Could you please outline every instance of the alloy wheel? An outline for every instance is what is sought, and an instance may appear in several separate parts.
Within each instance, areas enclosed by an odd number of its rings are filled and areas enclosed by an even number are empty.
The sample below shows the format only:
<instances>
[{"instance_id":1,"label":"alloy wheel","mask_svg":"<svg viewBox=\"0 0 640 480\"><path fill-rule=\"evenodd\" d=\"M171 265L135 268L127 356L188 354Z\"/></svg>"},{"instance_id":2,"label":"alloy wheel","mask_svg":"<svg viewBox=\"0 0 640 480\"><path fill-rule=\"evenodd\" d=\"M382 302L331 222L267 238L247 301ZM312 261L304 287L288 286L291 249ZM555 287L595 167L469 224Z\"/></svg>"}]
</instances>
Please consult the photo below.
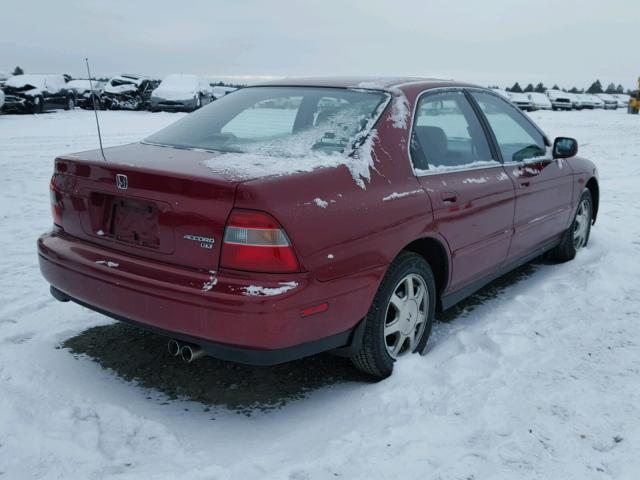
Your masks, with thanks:
<instances>
[{"instance_id":1,"label":"alloy wheel","mask_svg":"<svg viewBox=\"0 0 640 480\"><path fill-rule=\"evenodd\" d=\"M591 210L589 201L587 199L583 199L579 205L574 224L574 233L573 238L575 251L585 246L587 242L591 217Z\"/></svg>"},{"instance_id":2,"label":"alloy wheel","mask_svg":"<svg viewBox=\"0 0 640 480\"><path fill-rule=\"evenodd\" d=\"M384 328L384 337L387 353L395 359L407 353L413 352L424 334L429 306L429 296L425 281L421 276L413 273L401 279L394 289L387 306Z\"/></svg>"}]
</instances>

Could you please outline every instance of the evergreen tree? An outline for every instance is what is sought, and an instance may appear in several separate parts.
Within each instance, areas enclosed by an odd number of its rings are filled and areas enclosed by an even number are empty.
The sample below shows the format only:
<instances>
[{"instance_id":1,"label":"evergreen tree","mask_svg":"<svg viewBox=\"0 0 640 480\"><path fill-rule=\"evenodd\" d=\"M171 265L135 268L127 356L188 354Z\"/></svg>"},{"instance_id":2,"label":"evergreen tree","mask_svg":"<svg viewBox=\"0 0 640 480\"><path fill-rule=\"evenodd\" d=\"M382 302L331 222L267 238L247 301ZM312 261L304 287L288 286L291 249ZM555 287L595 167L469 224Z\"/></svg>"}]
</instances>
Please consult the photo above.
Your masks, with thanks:
<instances>
[{"instance_id":1,"label":"evergreen tree","mask_svg":"<svg viewBox=\"0 0 640 480\"><path fill-rule=\"evenodd\" d=\"M24 70L19 66L16 66L13 72L13 75L22 75L24 74Z\"/></svg>"},{"instance_id":2,"label":"evergreen tree","mask_svg":"<svg viewBox=\"0 0 640 480\"><path fill-rule=\"evenodd\" d=\"M518 82L516 82L511 88L509 91L516 93L523 93L523 91Z\"/></svg>"},{"instance_id":3,"label":"evergreen tree","mask_svg":"<svg viewBox=\"0 0 640 480\"><path fill-rule=\"evenodd\" d=\"M605 92L605 93L610 94L616 93L616 86L612 83L610 83L607 88Z\"/></svg>"},{"instance_id":4,"label":"evergreen tree","mask_svg":"<svg viewBox=\"0 0 640 480\"><path fill-rule=\"evenodd\" d=\"M541 93L545 93L546 89L546 88L541 82L537 84L534 90L536 92Z\"/></svg>"},{"instance_id":5,"label":"evergreen tree","mask_svg":"<svg viewBox=\"0 0 640 480\"><path fill-rule=\"evenodd\" d=\"M616 88L615 93L619 94L623 94L624 92L624 88L620 83Z\"/></svg>"},{"instance_id":6,"label":"evergreen tree","mask_svg":"<svg viewBox=\"0 0 640 480\"><path fill-rule=\"evenodd\" d=\"M575 86L573 87L569 90L569 93L578 94L576 93L581 93Z\"/></svg>"},{"instance_id":7,"label":"evergreen tree","mask_svg":"<svg viewBox=\"0 0 640 480\"><path fill-rule=\"evenodd\" d=\"M533 92L534 91L534 87L531 83L527 85L527 86L524 90L525 93Z\"/></svg>"},{"instance_id":8,"label":"evergreen tree","mask_svg":"<svg viewBox=\"0 0 640 480\"><path fill-rule=\"evenodd\" d=\"M557 84L553 84L555 85L551 88L554 90L560 90L560 88Z\"/></svg>"},{"instance_id":9,"label":"evergreen tree","mask_svg":"<svg viewBox=\"0 0 640 480\"><path fill-rule=\"evenodd\" d=\"M601 81L597 80L587 89L587 93L592 94L604 93L602 88Z\"/></svg>"}]
</instances>

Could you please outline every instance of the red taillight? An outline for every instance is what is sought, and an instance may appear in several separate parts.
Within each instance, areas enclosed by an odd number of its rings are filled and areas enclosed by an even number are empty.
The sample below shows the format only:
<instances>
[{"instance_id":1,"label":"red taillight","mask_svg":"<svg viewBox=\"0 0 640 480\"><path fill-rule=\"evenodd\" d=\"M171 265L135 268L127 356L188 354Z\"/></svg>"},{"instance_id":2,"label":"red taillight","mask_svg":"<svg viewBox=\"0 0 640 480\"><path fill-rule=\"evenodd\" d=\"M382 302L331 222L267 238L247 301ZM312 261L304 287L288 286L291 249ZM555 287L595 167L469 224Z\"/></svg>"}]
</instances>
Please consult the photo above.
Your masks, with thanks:
<instances>
[{"instance_id":1,"label":"red taillight","mask_svg":"<svg viewBox=\"0 0 640 480\"><path fill-rule=\"evenodd\" d=\"M289 273L299 271L299 265L291 244L284 230L277 221L266 213L246 210L234 210L230 216L225 229L221 258L221 267L240 270L273 273Z\"/></svg>"},{"instance_id":2,"label":"red taillight","mask_svg":"<svg viewBox=\"0 0 640 480\"><path fill-rule=\"evenodd\" d=\"M60 192L56 189L55 180L54 182L55 176L50 180L50 195L51 205L52 211L53 223L59 226L62 226L62 198Z\"/></svg>"}]
</instances>

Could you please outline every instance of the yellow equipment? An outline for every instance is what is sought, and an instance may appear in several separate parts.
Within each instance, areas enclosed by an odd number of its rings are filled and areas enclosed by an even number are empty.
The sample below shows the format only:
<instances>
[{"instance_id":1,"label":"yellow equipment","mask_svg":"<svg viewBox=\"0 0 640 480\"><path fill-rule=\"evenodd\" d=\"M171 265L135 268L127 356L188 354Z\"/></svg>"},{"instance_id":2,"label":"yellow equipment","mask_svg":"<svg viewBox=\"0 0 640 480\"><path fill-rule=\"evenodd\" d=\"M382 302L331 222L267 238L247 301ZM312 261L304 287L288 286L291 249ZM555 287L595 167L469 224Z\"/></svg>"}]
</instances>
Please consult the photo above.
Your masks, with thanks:
<instances>
[{"instance_id":1,"label":"yellow equipment","mask_svg":"<svg viewBox=\"0 0 640 480\"><path fill-rule=\"evenodd\" d=\"M628 113L633 114L638 114L640 110L640 76L638 79L638 90L631 93L631 97L629 101L628 109Z\"/></svg>"}]
</instances>

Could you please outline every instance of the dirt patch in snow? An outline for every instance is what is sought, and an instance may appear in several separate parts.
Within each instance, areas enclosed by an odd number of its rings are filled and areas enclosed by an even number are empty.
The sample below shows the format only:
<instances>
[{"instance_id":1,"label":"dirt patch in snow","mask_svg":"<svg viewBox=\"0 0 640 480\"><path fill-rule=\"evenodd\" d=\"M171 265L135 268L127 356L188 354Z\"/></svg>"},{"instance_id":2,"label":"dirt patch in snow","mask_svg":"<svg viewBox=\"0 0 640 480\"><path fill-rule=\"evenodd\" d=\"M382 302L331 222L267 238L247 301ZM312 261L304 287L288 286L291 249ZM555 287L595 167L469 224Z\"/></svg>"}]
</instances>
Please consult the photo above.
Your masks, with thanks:
<instances>
[{"instance_id":1,"label":"dirt patch in snow","mask_svg":"<svg viewBox=\"0 0 640 480\"><path fill-rule=\"evenodd\" d=\"M305 398L310 393L318 388L344 382L370 382L369 378L355 370L349 360L327 354L323 354L276 366L258 367L231 363L207 357L190 364L169 355L167 351L167 338L146 331L128 324L117 323L91 328L74 337L68 339L61 345L76 355L86 355L125 380L134 382L144 389L152 389L160 392L170 399L182 398L202 403L206 409L221 407L244 414L249 415L257 411L267 411L279 408L294 400ZM150 400L157 395L149 395Z\"/></svg>"}]
</instances>

